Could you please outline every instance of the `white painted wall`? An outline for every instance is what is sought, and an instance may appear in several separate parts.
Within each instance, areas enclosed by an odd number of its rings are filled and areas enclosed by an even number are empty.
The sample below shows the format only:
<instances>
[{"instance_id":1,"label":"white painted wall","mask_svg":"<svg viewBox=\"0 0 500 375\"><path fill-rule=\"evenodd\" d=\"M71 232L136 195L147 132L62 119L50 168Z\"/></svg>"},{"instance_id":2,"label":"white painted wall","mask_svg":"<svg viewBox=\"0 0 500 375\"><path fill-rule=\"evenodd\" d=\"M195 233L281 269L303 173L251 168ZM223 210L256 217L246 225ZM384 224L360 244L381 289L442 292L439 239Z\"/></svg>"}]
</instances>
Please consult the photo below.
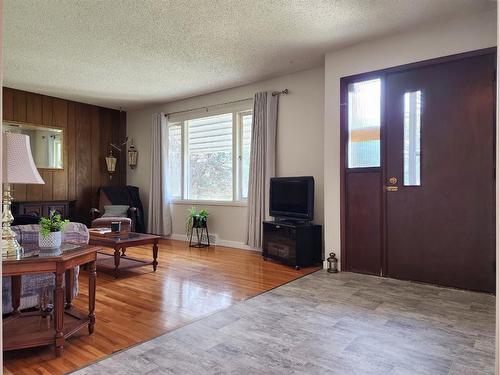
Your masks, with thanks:
<instances>
[{"instance_id":1,"label":"white painted wall","mask_svg":"<svg viewBox=\"0 0 500 375\"><path fill-rule=\"evenodd\" d=\"M495 46L497 42L496 10L464 19L455 20L444 23L424 26L411 32L396 35L360 44L329 53L325 56L325 104L324 163L325 217L324 221L325 231L325 253L333 251L339 254L340 250L340 108L340 78L343 77L448 55Z\"/></svg>"},{"instance_id":2,"label":"white painted wall","mask_svg":"<svg viewBox=\"0 0 500 375\"><path fill-rule=\"evenodd\" d=\"M149 150L151 118L152 114L160 111L168 113L228 102L251 97L258 91L289 89L290 94L280 97L278 117L277 152L277 176L312 175L315 179L315 222L322 224L324 215L323 208L323 179L324 89L324 66L316 68L252 84L205 95L128 112L127 117L127 135L133 139L139 153L138 166L133 170L128 169L127 178L128 184L139 186L142 200L147 210L150 174ZM220 239L236 244L244 242L246 226L246 206L205 206L211 214L209 221L210 232L218 235ZM183 235L186 211L191 205L181 204L172 204L173 234Z\"/></svg>"},{"instance_id":3,"label":"white painted wall","mask_svg":"<svg viewBox=\"0 0 500 375\"><path fill-rule=\"evenodd\" d=\"M438 24L427 25L412 31L360 44L329 53L325 57L325 66L249 85L129 112L127 116L127 134L134 139L139 152L138 168L128 171L128 184L140 186L143 202L147 207L149 184L149 152L151 115L158 111L172 112L251 97L257 91L289 88L290 94L282 98L279 109L277 175L314 175L316 182L315 222L324 224L325 242L325 254L331 251L340 252L340 180L339 155L340 117L339 106L341 77L492 46L496 46L496 11ZM245 233L246 207L216 206L207 206L211 214L211 231L224 240L243 243ZM184 234L184 215L189 205L176 204L172 206L174 221L174 234Z\"/></svg>"}]
</instances>

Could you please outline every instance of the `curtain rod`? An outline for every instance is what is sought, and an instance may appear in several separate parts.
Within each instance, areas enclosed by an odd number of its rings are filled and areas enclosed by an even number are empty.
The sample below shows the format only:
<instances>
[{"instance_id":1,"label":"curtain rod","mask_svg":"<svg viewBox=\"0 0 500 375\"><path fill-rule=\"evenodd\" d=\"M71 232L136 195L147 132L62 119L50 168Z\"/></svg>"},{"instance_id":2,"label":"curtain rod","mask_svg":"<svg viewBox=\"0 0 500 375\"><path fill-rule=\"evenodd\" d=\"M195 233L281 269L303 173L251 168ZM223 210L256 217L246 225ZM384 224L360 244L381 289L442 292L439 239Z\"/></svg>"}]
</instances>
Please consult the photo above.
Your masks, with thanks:
<instances>
[{"instance_id":1,"label":"curtain rod","mask_svg":"<svg viewBox=\"0 0 500 375\"><path fill-rule=\"evenodd\" d=\"M274 91L272 92L272 96L275 96L283 94L285 95L289 93L289 90L287 89L285 89L281 91Z\"/></svg>"},{"instance_id":2,"label":"curtain rod","mask_svg":"<svg viewBox=\"0 0 500 375\"><path fill-rule=\"evenodd\" d=\"M200 107L187 110L178 111L165 114L165 116L173 115L174 114L185 113L204 109L208 110L210 108L222 106L241 102L252 100L254 98L244 98L246 99L242 99L234 101L233 101L217 104Z\"/></svg>"},{"instance_id":3,"label":"curtain rod","mask_svg":"<svg viewBox=\"0 0 500 375\"><path fill-rule=\"evenodd\" d=\"M208 110L210 108L222 106L241 102L248 101L253 99L253 97L249 98L247 98L228 102L217 104L200 107L187 110L178 111L164 114L167 118L170 115L195 111L204 109ZM274 91L272 92L272 96L276 96L278 95L285 94L285 95L289 93L288 89L285 89L281 91Z\"/></svg>"}]
</instances>

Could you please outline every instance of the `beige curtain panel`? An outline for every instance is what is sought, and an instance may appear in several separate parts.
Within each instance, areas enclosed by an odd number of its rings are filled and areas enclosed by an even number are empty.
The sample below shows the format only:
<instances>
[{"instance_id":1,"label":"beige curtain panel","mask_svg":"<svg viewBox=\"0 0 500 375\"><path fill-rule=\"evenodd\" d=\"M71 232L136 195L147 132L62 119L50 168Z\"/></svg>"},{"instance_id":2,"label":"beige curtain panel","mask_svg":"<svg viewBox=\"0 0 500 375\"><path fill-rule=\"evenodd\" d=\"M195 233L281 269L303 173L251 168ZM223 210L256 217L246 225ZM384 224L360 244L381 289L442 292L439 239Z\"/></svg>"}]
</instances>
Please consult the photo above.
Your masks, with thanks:
<instances>
[{"instance_id":1,"label":"beige curtain panel","mask_svg":"<svg viewBox=\"0 0 500 375\"><path fill-rule=\"evenodd\" d=\"M278 95L273 96L271 92L262 92L255 94L253 115L249 177L248 208L248 224L246 236L246 244L256 248L262 248L262 221L269 219L269 194L270 178L275 176L276 154L277 108L278 108Z\"/></svg>"},{"instance_id":2,"label":"beige curtain panel","mask_svg":"<svg viewBox=\"0 0 500 375\"><path fill-rule=\"evenodd\" d=\"M158 113L153 115L152 119L151 142L151 163L148 218L148 232L164 236L172 234L172 222L170 210L170 195L168 191L168 130L167 119L164 113Z\"/></svg>"}]
</instances>

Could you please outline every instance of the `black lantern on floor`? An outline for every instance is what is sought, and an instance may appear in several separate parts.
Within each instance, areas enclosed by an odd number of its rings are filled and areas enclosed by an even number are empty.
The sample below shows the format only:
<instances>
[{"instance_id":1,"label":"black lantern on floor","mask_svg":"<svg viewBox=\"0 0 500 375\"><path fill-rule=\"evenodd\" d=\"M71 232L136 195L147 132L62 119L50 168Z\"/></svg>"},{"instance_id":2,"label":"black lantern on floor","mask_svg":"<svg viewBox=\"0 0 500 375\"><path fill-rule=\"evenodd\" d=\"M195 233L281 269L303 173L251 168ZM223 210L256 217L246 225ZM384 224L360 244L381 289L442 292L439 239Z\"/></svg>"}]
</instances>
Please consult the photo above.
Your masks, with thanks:
<instances>
[{"instance_id":1,"label":"black lantern on floor","mask_svg":"<svg viewBox=\"0 0 500 375\"><path fill-rule=\"evenodd\" d=\"M338 273L338 260L336 257L335 253L330 253L330 257L328 259L327 257L328 266L327 271L330 273Z\"/></svg>"}]
</instances>

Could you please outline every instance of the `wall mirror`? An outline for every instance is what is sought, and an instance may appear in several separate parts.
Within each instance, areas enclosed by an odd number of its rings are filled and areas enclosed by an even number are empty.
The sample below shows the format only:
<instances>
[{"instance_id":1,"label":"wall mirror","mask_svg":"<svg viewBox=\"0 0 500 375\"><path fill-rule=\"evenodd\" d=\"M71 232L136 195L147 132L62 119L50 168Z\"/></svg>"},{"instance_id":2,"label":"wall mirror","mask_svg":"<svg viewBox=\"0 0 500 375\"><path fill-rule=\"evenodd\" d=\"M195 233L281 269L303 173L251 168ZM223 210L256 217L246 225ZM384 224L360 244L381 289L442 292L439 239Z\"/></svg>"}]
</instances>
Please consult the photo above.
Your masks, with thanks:
<instances>
[{"instance_id":1,"label":"wall mirror","mask_svg":"<svg viewBox=\"0 0 500 375\"><path fill-rule=\"evenodd\" d=\"M59 128L47 127L33 124L15 123L17 122L3 121L3 132L19 133L24 134L29 136L31 150L36 167L42 169L63 169L63 139L64 141L63 129Z\"/></svg>"}]
</instances>

